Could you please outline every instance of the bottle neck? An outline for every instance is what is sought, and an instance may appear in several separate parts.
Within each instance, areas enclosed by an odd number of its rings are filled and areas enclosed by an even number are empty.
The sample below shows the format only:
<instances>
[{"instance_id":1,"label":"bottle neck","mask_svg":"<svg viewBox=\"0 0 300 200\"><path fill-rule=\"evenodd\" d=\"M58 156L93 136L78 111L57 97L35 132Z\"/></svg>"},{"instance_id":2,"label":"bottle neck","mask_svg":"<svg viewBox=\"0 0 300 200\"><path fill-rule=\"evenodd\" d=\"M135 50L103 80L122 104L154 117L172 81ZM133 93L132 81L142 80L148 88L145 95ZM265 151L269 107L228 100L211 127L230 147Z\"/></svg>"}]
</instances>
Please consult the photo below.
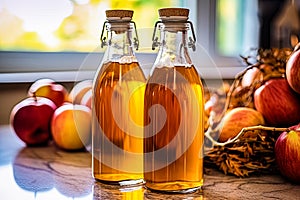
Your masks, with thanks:
<instances>
[{"instance_id":1,"label":"bottle neck","mask_svg":"<svg viewBox=\"0 0 300 200\"><path fill-rule=\"evenodd\" d=\"M165 23L160 26L161 36L160 47L155 65L157 67L163 67L186 66L190 66L192 63L188 50L188 26L184 23Z\"/></svg>"},{"instance_id":2,"label":"bottle neck","mask_svg":"<svg viewBox=\"0 0 300 200\"><path fill-rule=\"evenodd\" d=\"M106 27L107 29L107 45L106 56L105 60L110 61L124 63L130 63L134 61L136 61L134 54L132 36L132 27L130 23L119 22L117 23L108 23Z\"/></svg>"}]
</instances>

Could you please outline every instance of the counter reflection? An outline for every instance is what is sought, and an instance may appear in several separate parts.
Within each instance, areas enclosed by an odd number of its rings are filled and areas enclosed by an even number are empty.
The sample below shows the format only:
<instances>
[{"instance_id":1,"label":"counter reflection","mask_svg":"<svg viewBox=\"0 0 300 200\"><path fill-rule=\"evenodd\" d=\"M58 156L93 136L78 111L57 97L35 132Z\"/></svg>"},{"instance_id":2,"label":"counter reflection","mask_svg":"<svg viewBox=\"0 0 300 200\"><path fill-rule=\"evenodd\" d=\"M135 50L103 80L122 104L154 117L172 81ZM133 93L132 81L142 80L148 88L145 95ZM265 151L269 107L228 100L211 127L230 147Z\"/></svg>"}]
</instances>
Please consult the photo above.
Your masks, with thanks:
<instances>
[{"instance_id":1,"label":"counter reflection","mask_svg":"<svg viewBox=\"0 0 300 200\"><path fill-rule=\"evenodd\" d=\"M34 195L34 199L44 199L44 197L51 199L52 194L56 197L62 198L83 199L91 199L92 186L93 182L90 173L90 154L85 152L74 152L70 153L61 151L54 147L29 148L25 147L19 151L13 161L12 166L13 178L17 186L26 191L32 192Z\"/></svg>"},{"instance_id":2,"label":"counter reflection","mask_svg":"<svg viewBox=\"0 0 300 200\"><path fill-rule=\"evenodd\" d=\"M26 147L21 147L13 154L11 154L11 162L5 164L0 166L0 195L2 200L11 199L18 199L29 200L34 199L38 200L53 199L90 199L119 199L123 200L156 199L203 199L202 193L180 194L164 194L152 192L146 189L142 184L134 187L122 187L103 184L94 180L91 171L91 154L88 152L66 152L59 149L52 145L46 147L36 147L32 148Z\"/></svg>"}]
</instances>

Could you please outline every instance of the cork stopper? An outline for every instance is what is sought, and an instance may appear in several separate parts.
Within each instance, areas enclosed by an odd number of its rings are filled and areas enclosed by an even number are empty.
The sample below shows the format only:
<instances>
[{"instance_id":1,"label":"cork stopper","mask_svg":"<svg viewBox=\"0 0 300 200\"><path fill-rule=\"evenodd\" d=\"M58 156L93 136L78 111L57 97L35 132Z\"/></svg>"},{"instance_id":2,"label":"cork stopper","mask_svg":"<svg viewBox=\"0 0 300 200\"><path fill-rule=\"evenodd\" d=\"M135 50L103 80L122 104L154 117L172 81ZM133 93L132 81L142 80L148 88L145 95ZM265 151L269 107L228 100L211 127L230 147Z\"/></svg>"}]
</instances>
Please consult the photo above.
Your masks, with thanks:
<instances>
[{"instance_id":1,"label":"cork stopper","mask_svg":"<svg viewBox=\"0 0 300 200\"><path fill-rule=\"evenodd\" d=\"M106 10L106 17L108 21L131 21L133 15L133 11L131 10Z\"/></svg>"},{"instance_id":2,"label":"cork stopper","mask_svg":"<svg viewBox=\"0 0 300 200\"><path fill-rule=\"evenodd\" d=\"M183 8L163 8L158 10L160 18L162 21L169 20L187 20L189 15L189 9Z\"/></svg>"}]
</instances>

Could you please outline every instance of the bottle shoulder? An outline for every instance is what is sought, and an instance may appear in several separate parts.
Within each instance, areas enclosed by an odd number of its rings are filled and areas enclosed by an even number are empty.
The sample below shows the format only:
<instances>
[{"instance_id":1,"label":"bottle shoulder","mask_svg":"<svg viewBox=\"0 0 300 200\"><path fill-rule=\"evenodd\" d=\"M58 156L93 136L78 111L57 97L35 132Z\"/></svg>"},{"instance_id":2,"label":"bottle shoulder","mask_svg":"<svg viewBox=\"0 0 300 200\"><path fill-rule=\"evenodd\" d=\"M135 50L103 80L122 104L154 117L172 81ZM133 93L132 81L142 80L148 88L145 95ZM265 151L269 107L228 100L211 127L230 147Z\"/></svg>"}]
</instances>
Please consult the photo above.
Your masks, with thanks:
<instances>
[{"instance_id":1,"label":"bottle shoulder","mask_svg":"<svg viewBox=\"0 0 300 200\"><path fill-rule=\"evenodd\" d=\"M194 66L195 65L180 65L176 66L172 66L154 67L151 72L150 77L148 82L159 83L180 83L195 84L202 85L201 79L200 76Z\"/></svg>"},{"instance_id":2,"label":"bottle shoulder","mask_svg":"<svg viewBox=\"0 0 300 200\"><path fill-rule=\"evenodd\" d=\"M122 63L113 61L109 61L104 63L103 63L100 69L97 73L96 76L97 76L97 80L101 82L105 79L119 80L128 81L138 81L145 82L146 80L143 72L138 62L132 62L126 63L128 62Z\"/></svg>"}]
</instances>

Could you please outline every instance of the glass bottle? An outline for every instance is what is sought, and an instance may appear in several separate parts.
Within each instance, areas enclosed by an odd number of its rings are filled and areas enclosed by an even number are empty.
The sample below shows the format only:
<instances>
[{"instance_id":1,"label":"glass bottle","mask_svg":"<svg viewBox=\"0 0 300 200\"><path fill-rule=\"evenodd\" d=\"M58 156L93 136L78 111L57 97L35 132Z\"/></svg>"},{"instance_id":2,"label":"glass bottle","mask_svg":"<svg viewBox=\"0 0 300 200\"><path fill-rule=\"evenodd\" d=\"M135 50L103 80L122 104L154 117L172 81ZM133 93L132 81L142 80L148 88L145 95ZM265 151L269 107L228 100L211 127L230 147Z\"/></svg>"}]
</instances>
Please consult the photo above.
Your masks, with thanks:
<instances>
[{"instance_id":1,"label":"glass bottle","mask_svg":"<svg viewBox=\"0 0 300 200\"><path fill-rule=\"evenodd\" d=\"M101 46L108 46L103 58L101 66L96 73L93 84L92 117L92 148L93 160L92 167L94 179L110 184L127 185L143 183L143 117L144 93L146 80L142 70L134 54L133 46L138 46L138 42L135 24L132 20L133 11L129 10L107 10L106 15L107 19L103 26L101 37ZM132 33L135 28L136 38L133 39ZM106 28L107 37L103 36Z\"/></svg>"},{"instance_id":2,"label":"glass bottle","mask_svg":"<svg viewBox=\"0 0 300 200\"><path fill-rule=\"evenodd\" d=\"M167 192L186 192L199 190L203 184L203 169L202 146L204 138L204 93L202 83L189 55L188 48L190 47L195 51L195 36L192 24L188 19L189 10L182 8L166 8L159 10L160 21L156 22L153 37L153 48L159 45L159 51L155 62L146 85L145 93L144 122L144 179L146 183L146 187L152 190ZM160 43L155 35L157 26L160 30ZM192 29L192 37L188 37L189 29Z\"/></svg>"}]
</instances>

